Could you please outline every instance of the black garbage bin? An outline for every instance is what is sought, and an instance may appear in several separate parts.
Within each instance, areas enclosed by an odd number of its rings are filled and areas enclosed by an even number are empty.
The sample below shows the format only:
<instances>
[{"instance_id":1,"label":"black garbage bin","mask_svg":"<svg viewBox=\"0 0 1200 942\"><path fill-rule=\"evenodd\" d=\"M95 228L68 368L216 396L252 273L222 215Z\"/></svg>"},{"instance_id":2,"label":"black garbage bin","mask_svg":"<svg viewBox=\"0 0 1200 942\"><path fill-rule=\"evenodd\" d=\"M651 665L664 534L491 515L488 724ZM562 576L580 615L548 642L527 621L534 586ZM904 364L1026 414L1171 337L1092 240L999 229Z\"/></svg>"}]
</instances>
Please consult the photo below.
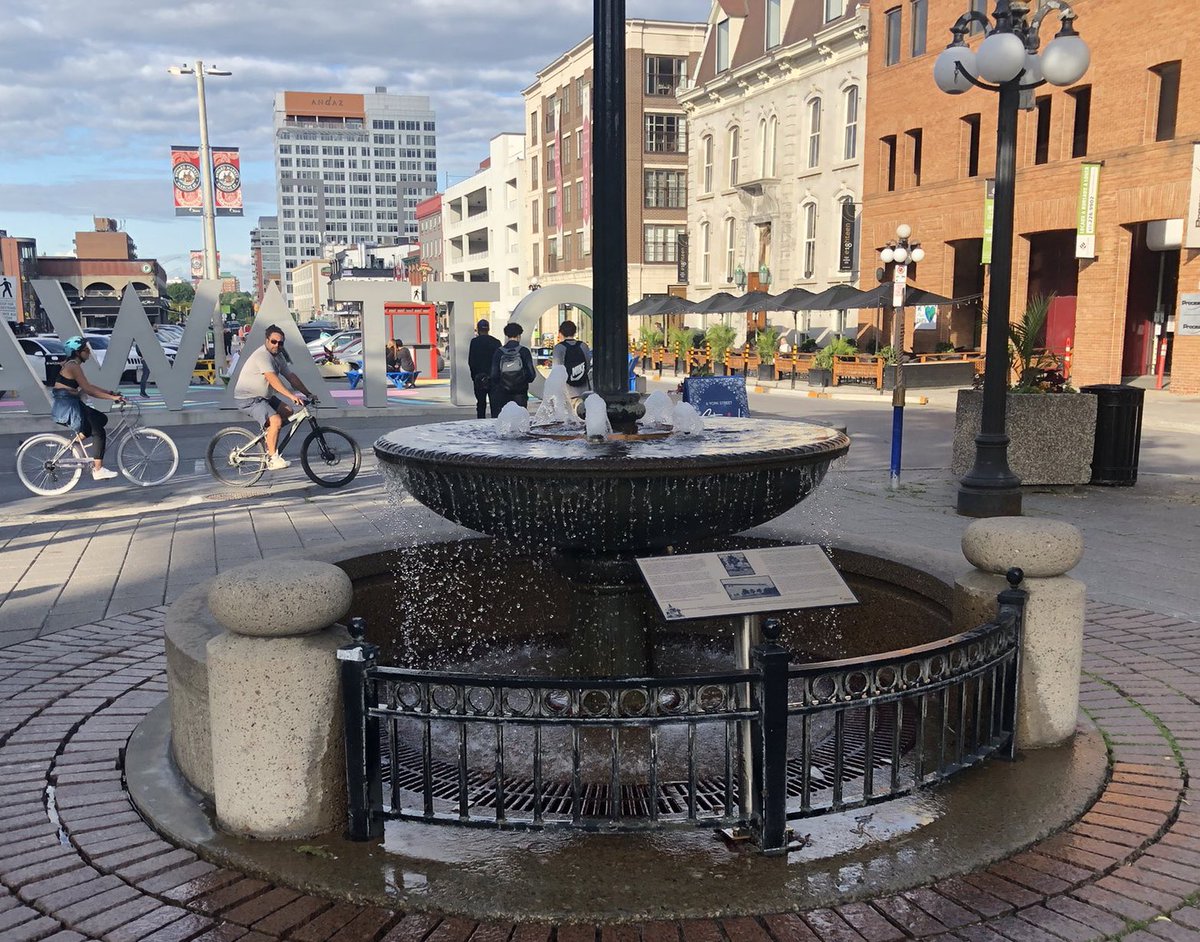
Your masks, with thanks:
<instances>
[{"instance_id":1,"label":"black garbage bin","mask_svg":"<svg viewBox=\"0 0 1200 942\"><path fill-rule=\"evenodd\" d=\"M1090 485L1131 486L1136 483L1138 470L1144 394L1143 388L1119 384L1099 384L1082 387L1081 392L1098 396L1097 420Z\"/></svg>"}]
</instances>

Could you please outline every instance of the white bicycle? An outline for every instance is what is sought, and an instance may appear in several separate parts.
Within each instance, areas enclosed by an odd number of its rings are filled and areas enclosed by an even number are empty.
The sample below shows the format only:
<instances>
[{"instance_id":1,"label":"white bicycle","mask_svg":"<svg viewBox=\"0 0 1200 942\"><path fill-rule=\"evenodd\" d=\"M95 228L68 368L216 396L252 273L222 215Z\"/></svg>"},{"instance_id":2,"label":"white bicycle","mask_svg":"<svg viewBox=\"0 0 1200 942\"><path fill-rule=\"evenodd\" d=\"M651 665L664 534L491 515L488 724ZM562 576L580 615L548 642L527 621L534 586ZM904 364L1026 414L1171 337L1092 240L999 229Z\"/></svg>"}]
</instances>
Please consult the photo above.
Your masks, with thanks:
<instances>
[{"instance_id":1,"label":"white bicycle","mask_svg":"<svg viewBox=\"0 0 1200 942\"><path fill-rule=\"evenodd\" d=\"M111 414L116 414L119 420L109 434L109 442L114 445L118 469L134 485L148 487L164 483L174 474L178 466L178 450L172 439L162 430L141 426L141 408L136 402L124 401L116 404ZM81 436L68 436L52 433L41 433L28 439L18 448L16 456L18 476L25 487L35 494L43 496L56 496L70 491L78 482L84 470L92 466L93 461Z\"/></svg>"}]
</instances>

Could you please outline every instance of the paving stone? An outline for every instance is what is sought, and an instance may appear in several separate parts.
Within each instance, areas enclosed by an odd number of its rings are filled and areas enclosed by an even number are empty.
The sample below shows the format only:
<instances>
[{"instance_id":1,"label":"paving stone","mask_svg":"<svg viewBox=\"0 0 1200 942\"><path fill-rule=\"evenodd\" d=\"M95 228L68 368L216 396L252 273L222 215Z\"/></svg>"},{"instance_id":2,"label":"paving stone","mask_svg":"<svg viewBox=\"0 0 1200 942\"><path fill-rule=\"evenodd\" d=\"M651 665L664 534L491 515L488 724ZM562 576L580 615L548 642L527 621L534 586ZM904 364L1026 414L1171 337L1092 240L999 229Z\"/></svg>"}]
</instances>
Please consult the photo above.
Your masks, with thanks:
<instances>
[{"instance_id":1,"label":"paving stone","mask_svg":"<svg viewBox=\"0 0 1200 942\"><path fill-rule=\"evenodd\" d=\"M868 942L893 942L905 938L904 933L897 927L886 919L879 911L864 903L850 903L837 906L834 910Z\"/></svg>"},{"instance_id":2,"label":"paving stone","mask_svg":"<svg viewBox=\"0 0 1200 942\"><path fill-rule=\"evenodd\" d=\"M771 937L762 924L752 917L737 917L718 920L730 942L771 942ZM781 921L786 920L793 921L805 935L780 935L772 926L772 932L778 942L800 942L804 939L811 939L815 938L805 924L791 913L775 918Z\"/></svg>"},{"instance_id":3,"label":"paving stone","mask_svg":"<svg viewBox=\"0 0 1200 942\"><path fill-rule=\"evenodd\" d=\"M1088 942L1099 937L1101 933L1094 928L1070 918L1045 906L1036 906L1019 911L1016 915L1017 919L1028 922L1039 929L1059 937L1067 942Z\"/></svg>"},{"instance_id":4,"label":"paving stone","mask_svg":"<svg viewBox=\"0 0 1200 942\"><path fill-rule=\"evenodd\" d=\"M145 937L187 916L188 912L183 908L156 903L157 908L151 910L135 919L106 932L103 937L106 942L140 942Z\"/></svg>"},{"instance_id":5,"label":"paving stone","mask_svg":"<svg viewBox=\"0 0 1200 942\"><path fill-rule=\"evenodd\" d=\"M269 935L283 935L291 930L312 920L316 915L332 906L332 901L312 896L302 896L297 898L254 923L251 928Z\"/></svg>"},{"instance_id":6,"label":"paving stone","mask_svg":"<svg viewBox=\"0 0 1200 942\"><path fill-rule=\"evenodd\" d=\"M840 915L834 909L817 909L803 913L802 918L823 942L863 942L863 936L856 930Z\"/></svg>"}]
</instances>

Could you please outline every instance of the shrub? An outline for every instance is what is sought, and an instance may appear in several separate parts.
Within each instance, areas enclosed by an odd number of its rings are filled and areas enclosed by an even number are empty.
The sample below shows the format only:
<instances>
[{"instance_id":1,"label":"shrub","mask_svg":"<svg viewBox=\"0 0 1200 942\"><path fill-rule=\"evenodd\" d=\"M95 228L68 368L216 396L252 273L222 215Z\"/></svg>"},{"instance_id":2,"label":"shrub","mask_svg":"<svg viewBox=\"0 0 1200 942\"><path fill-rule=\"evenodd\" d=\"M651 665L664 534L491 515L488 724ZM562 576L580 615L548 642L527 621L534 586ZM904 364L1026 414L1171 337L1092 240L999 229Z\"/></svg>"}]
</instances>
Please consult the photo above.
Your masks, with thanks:
<instances>
[{"instance_id":1,"label":"shrub","mask_svg":"<svg viewBox=\"0 0 1200 942\"><path fill-rule=\"evenodd\" d=\"M728 351L733 347L736 337L736 333L733 327L722 323L717 323L710 326L706 332L705 338L711 349L714 360L718 362L724 362Z\"/></svg>"},{"instance_id":2,"label":"shrub","mask_svg":"<svg viewBox=\"0 0 1200 942\"><path fill-rule=\"evenodd\" d=\"M755 339L755 345L761 364L768 365L773 363L779 346L780 330L775 327L766 327L758 330Z\"/></svg>"},{"instance_id":3,"label":"shrub","mask_svg":"<svg viewBox=\"0 0 1200 942\"><path fill-rule=\"evenodd\" d=\"M855 355L858 351L854 343L842 337L838 337L817 353L814 359L814 367L822 369L831 369L835 357Z\"/></svg>"},{"instance_id":4,"label":"shrub","mask_svg":"<svg viewBox=\"0 0 1200 942\"><path fill-rule=\"evenodd\" d=\"M689 349L692 345L693 337L693 332L691 328L681 327L673 327L668 330L667 343L677 359L682 360L686 358Z\"/></svg>"}]
</instances>

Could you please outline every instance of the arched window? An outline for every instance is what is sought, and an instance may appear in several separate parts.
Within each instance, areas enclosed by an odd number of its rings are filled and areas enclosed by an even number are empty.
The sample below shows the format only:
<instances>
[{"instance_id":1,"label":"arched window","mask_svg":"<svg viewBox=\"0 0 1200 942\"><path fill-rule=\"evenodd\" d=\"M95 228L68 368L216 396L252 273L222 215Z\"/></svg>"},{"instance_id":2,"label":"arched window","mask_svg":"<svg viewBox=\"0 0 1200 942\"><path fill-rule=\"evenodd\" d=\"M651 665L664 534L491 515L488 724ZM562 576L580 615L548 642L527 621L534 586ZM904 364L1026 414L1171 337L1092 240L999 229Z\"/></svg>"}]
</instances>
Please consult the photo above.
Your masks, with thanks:
<instances>
[{"instance_id":1,"label":"arched window","mask_svg":"<svg viewBox=\"0 0 1200 942\"><path fill-rule=\"evenodd\" d=\"M803 237L803 274L806 279L811 279L815 276L816 260L817 228L817 220L818 214L816 202L807 202L802 208L804 222Z\"/></svg>"},{"instance_id":2,"label":"arched window","mask_svg":"<svg viewBox=\"0 0 1200 942\"><path fill-rule=\"evenodd\" d=\"M702 140L702 192L707 194L713 192L714 137L710 134L704 136Z\"/></svg>"},{"instance_id":3,"label":"arched window","mask_svg":"<svg viewBox=\"0 0 1200 942\"><path fill-rule=\"evenodd\" d=\"M760 119L759 124L760 165L759 168L759 178L767 177L768 155L767 122L765 117Z\"/></svg>"},{"instance_id":4,"label":"arched window","mask_svg":"<svg viewBox=\"0 0 1200 942\"><path fill-rule=\"evenodd\" d=\"M844 92L844 136L843 159L848 160L856 159L857 154L857 141L859 102L859 90L857 86L851 86Z\"/></svg>"},{"instance_id":5,"label":"arched window","mask_svg":"<svg viewBox=\"0 0 1200 942\"><path fill-rule=\"evenodd\" d=\"M808 108L809 127L808 146L808 168L816 168L820 162L820 146L822 103L820 97L811 101Z\"/></svg>"},{"instance_id":6,"label":"arched window","mask_svg":"<svg viewBox=\"0 0 1200 942\"><path fill-rule=\"evenodd\" d=\"M728 141L729 148L728 179L728 183L731 188L738 183L738 167L740 155L740 135L738 127L734 127L729 130Z\"/></svg>"},{"instance_id":7,"label":"arched window","mask_svg":"<svg viewBox=\"0 0 1200 942\"><path fill-rule=\"evenodd\" d=\"M726 281L731 283L733 280L735 265L735 221L732 217L725 221L726 252L725 269Z\"/></svg>"},{"instance_id":8,"label":"arched window","mask_svg":"<svg viewBox=\"0 0 1200 942\"><path fill-rule=\"evenodd\" d=\"M765 176L774 177L776 173L777 135L777 116L771 115L767 123L766 137L768 150L768 158L766 162Z\"/></svg>"},{"instance_id":9,"label":"arched window","mask_svg":"<svg viewBox=\"0 0 1200 942\"><path fill-rule=\"evenodd\" d=\"M700 224L700 283L705 284L710 283L710 225L707 221Z\"/></svg>"}]
</instances>

